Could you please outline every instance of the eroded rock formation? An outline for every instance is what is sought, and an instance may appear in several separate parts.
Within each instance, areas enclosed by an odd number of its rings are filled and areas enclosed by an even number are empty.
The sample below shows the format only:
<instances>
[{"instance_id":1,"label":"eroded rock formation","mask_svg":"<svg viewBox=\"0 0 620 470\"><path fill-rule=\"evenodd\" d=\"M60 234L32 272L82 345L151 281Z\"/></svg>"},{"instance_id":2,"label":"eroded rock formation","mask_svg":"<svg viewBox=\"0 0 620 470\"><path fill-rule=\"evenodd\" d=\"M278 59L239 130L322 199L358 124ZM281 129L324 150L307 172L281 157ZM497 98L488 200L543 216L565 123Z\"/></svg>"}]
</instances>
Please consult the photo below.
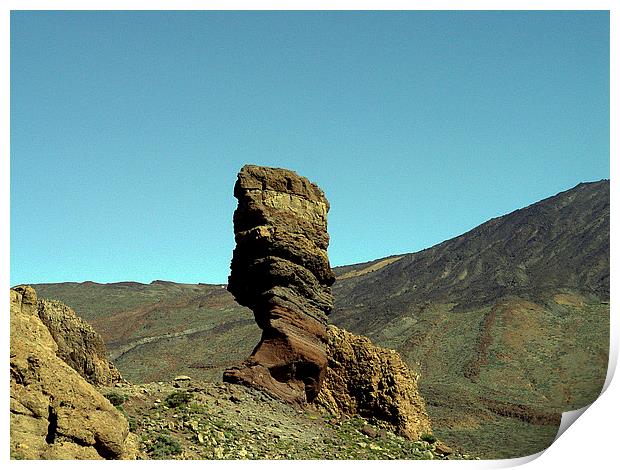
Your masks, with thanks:
<instances>
[{"instance_id":1,"label":"eroded rock formation","mask_svg":"<svg viewBox=\"0 0 620 470\"><path fill-rule=\"evenodd\" d=\"M315 402L317 406L335 414L359 415L380 420L392 425L397 432L407 438L416 440L426 433L431 433L431 426L423 398L419 394L417 386L417 377L404 363L396 351L376 346L366 337L357 336L333 326L329 326L327 334L327 355L329 359L325 381Z\"/></svg>"},{"instance_id":2,"label":"eroded rock formation","mask_svg":"<svg viewBox=\"0 0 620 470\"><path fill-rule=\"evenodd\" d=\"M120 412L75 370L58 357L58 345L39 317L37 310L37 298L34 289L28 286L21 286L10 290L10 366L11 370L10 391L10 441L12 457L24 459L116 459L135 458L138 452L138 444L135 436L129 433L127 421Z\"/></svg>"},{"instance_id":3,"label":"eroded rock formation","mask_svg":"<svg viewBox=\"0 0 620 470\"><path fill-rule=\"evenodd\" d=\"M108 385L122 381L121 375L116 368L107 358L107 352L105 344L100 335L87 323L83 320L71 309L61 302L53 300L38 299L38 315L51 334L58 347L57 355L89 382L94 385Z\"/></svg>"},{"instance_id":4,"label":"eroded rock formation","mask_svg":"<svg viewBox=\"0 0 620 470\"><path fill-rule=\"evenodd\" d=\"M240 171L234 190L238 205L233 218L236 244L231 265L228 289L239 303L252 309L257 323L262 330L262 337L252 354L244 363L225 372L224 380L261 389L287 402L301 404L311 402L318 394L327 366L325 347L327 316L331 311L333 300L330 287L335 280L327 255L329 239L327 231L327 216L329 204L322 191L315 184L289 170L246 165Z\"/></svg>"}]
</instances>

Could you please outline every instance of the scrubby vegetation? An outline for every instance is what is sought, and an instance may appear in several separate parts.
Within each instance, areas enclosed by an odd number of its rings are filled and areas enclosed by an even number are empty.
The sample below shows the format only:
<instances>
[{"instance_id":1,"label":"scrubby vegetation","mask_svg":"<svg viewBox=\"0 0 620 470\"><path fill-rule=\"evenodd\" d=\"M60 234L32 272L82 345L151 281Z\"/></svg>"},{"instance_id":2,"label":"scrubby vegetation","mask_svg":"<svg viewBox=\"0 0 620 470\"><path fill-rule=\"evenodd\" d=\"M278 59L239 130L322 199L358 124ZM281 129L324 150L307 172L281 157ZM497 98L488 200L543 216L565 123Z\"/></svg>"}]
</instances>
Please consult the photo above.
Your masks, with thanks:
<instances>
[{"instance_id":1,"label":"scrubby vegetation","mask_svg":"<svg viewBox=\"0 0 620 470\"><path fill-rule=\"evenodd\" d=\"M106 399L108 399L113 406L118 407L122 405L127 399L127 396L124 395L115 391L110 391L112 392L107 393L104 395Z\"/></svg>"},{"instance_id":2,"label":"scrubby vegetation","mask_svg":"<svg viewBox=\"0 0 620 470\"><path fill-rule=\"evenodd\" d=\"M147 438L144 441L147 454L153 459L168 459L173 456L181 454L182 448L178 441L167 433L164 433Z\"/></svg>"},{"instance_id":3,"label":"scrubby vegetation","mask_svg":"<svg viewBox=\"0 0 620 470\"><path fill-rule=\"evenodd\" d=\"M122 386L122 392L127 398L122 405L135 433L140 437L145 457L153 459L453 459L472 458L430 437L416 441L411 441L395 434L389 426L379 421L355 417L337 416L310 410L297 410L258 391L235 385L193 382L182 390L175 388L179 384L161 383Z\"/></svg>"},{"instance_id":4,"label":"scrubby vegetation","mask_svg":"<svg viewBox=\"0 0 620 470\"><path fill-rule=\"evenodd\" d=\"M192 399L192 394L185 391L177 391L179 392L174 392L167 396L164 401L165 405L171 408L185 407Z\"/></svg>"}]
</instances>

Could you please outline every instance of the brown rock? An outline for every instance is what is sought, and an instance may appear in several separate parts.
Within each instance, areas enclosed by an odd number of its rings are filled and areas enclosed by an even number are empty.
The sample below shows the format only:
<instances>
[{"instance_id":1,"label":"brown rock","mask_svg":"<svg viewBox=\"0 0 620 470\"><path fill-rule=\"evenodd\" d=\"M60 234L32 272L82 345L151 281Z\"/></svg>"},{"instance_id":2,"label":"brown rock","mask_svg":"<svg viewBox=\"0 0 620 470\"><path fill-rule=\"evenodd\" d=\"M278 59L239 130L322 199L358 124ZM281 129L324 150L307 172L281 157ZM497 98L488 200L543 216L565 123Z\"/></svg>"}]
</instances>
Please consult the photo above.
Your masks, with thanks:
<instances>
[{"instance_id":1,"label":"brown rock","mask_svg":"<svg viewBox=\"0 0 620 470\"><path fill-rule=\"evenodd\" d=\"M11 378L10 385L10 438L11 454L14 458L37 459L114 459L135 458L138 452L137 441L128 431L127 420L98 391L57 355L59 347L37 314L37 300L35 290L28 286L21 286L10 290L10 355Z\"/></svg>"},{"instance_id":2,"label":"brown rock","mask_svg":"<svg viewBox=\"0 0 620 470\"><path fill-rule=\"evenodd\" d=\"M87 323L83 320L71 309L61 302L53 300L39 299L38 304L38 314L43 323L47 327L58 347L57 355L89 382L94 385L110 385L122 381L121 375L116 368L108 359L105 344L100 335Z\"/></svg>"},{"instance_id":3,"label":"brown rock","mask_svg":"<svg viewBox=\"0 0 620 470\"><path fill-rule=\"evenodd\" d=\"M450 447L443 443L439 441L438 441L434 444L435 452L444 455L448 455L453 453L453 451Z\"/></svg>"},{"instance_id":4,"label":"brown rock","mask_svg":"<svg viewBox=\"0 0 620 470\"><path fill-rule=\"evenodd\" d=\"M391 425L396 432L410 439L418 439L422 434L431 433L430 421L425 409L425 402L418 393L417 382L418 377L406 366L396 351L375 346L367 337L357 336L330 325L327 332L327 354L329 359L327 372L323 386L315 402L316 405L334 414L360 415L364 417L379 419Z\"/></svg>"},{"instance_id":5,"label":"brown rock","mask_svg":"<svg viewBox=\"0 0 620 470\"><path fill-rule=\"evenodd\" d=\"M312 401L318 394L327 366L324 341L326 333L327 315L331 312L333 301L330 287L335 280L327 255L329 239L327 231L327 216L329 205L322 191L313 183L289 170L245 165L240 172L233 192L239 203L233 218L236 244L231 265L228 289L239 303L252 309L258 326L263 330L261 339L250 357L241 365L224 372L224 381L242 384L259 389L290 403L303 404Z\"/></svg>"},{"instance_id":6,"label":"brown rock","mask_svg":"<svg viewBox=\"0 0 620 470\"><path fill-rule=\"evenodd\" d=\"M371 438L375 438L377 436L377 432L376 431L372 426L368 425L364 425L361 430L362 434L363 434Z\"/></svg>"}]
</instances>

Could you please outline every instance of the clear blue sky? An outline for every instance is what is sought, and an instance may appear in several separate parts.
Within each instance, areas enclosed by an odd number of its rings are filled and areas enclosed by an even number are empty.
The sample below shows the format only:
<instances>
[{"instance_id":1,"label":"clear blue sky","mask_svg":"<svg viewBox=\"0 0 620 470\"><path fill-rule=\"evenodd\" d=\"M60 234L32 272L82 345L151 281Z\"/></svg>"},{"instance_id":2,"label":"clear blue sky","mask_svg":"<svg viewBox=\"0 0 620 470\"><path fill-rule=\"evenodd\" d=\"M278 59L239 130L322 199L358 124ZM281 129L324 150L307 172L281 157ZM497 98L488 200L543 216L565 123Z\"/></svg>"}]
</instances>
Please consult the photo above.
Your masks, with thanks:
<instances>
[{"instance_id":1,"label":"clear blue sky","mask_svg":"<svg viewBox=\"0 0 620 470\"><path fill-rule=\"evenodd\" d=\"M330 201L331 264L349 264L425 248L460 234L488 220L584 182L609 178L609 15L604 12L56 12L12 12L11 21L11 284L91 280L100 282L165 280L214 283L226 283L233 246L232 216L236 203L232 191L238 169L247 163L290 168L320 184Z\"/></svg>"}]
</instances>

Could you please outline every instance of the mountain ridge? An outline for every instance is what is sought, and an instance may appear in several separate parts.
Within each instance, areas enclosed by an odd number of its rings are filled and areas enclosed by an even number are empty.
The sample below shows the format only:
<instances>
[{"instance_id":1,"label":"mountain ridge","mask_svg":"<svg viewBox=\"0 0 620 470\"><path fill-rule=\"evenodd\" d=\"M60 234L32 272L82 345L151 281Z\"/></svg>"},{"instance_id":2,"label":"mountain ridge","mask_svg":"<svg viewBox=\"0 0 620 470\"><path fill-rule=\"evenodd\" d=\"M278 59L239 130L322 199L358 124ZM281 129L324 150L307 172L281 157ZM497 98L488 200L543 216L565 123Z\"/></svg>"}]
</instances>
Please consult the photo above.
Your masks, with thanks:
<instances>
[{"instance_id":1,"label":"mountain ridge","mask_svg":"<svg viewBox=\"0 0 620 470\"><path fill-rule=\"evenodd\" d=\"M509 216L532 207L561 195L575 190L581 187L587 187L591 185L610 185L610 179L603 178L599 180L586 182L581 182L570 188L559 192L554 195L548 196L538 201L531 203L526 206L512 210L512 211L498 216L492 217L485 221L458 235L451 237L445 239L427 247L413 252L405 252L384 256L370 260L343 265L335 266L332 269L337 272L341 272L346 271L352 268L360 267L379 262L390 258L399 257L425 252L445 243L466 236L480 227L486 224Z\"/></svg>"},{"instance_id":2,"label":"mountain ridge","mask_svg":"<svg viewBox=\"0 0 620 470\"><path fill-rule=\"evenodd\" d=\"M341 280L333 287L337 298L335 310L338 318L340 309L346 308L338 298L364 300L377 295L371 287L372 280L379 279L383 298L386 290L398 285L400 301L421 304L428 301L456 302L463 308L481 305L505 295L524 295L538 301L546 288L576 288L583 293L591 293L609 299L609 179L592 183L581 183L572 188L500 217L494 218L463 234L417 252L403 255L396 261L366 275L364 285L358 286L355 278L342 280L342 275L351 269L334 269ZM589 236L588 252L584 254L574 251L566 256L561 251L563 246L552 249L534 246L544 236L553 237L555 244L568 245L572 242L571 237L582 236L589 231L596 231L595 236ZM545 264L559 256L558 263L571 269L558 273L554 272L552 282L548 280L550 270L540 266L541 258ZM572 227L567 227L556 213L568 210ZM490 275L495 282L476 285L481 275ZM577 197L581 198L586 207L570 204ZM594 221L583 220L594 212L601 214ZM504 270L493 269L492 263L502 262ZM544 218L556 215L553 225ZM374 260L362 265L369 265L382 260ZM472 275L479 277L472 282ZM588 272L585 276L577 272ZM575 228L575 222L582 222ZM500 242L503 246L495 247Z\"/></svg>"}]
</instances>

